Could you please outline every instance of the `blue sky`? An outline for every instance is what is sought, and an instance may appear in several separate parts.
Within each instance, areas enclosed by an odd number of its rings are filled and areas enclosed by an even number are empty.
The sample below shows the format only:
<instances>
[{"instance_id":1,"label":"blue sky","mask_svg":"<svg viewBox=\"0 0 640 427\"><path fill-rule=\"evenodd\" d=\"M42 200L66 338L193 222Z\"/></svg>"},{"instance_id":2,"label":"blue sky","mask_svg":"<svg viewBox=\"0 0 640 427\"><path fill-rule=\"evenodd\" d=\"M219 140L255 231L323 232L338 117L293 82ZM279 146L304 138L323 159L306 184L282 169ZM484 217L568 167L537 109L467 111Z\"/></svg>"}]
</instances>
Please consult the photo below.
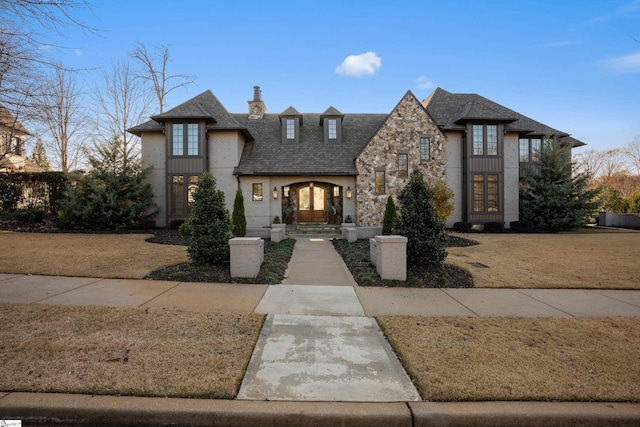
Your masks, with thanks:
<instances>
[{"instance_id":1,"label":"blue sky","mask_svg":"<svg viewBox=\"0 0 640 427\"><path fill-rule=\"evenodd\" d=\"M261 86L268 112L279 113L291 105L302 112L322 112L331 105L343 112L388 113L409 89L422 101L437 87L456 93L477 93L543 123L566 132L589 144L587 149L604 150L623 146L640 132L640 0L487 1L372 1L243 1L95 0L92 13L83 12L80 19L102 31L93 36L71 29L58 43L68 48L60 52L64 65L86 69L106 68L115 60L126 59L136 42L143 42L150 51L158 45L170 45L170 72L197 75L197 84L171 94L167 100L170 108L210 88L230 112L245 112L255 84ZM87 71L84 77L89 81L98 73Z\"/></svg>"}]
</instances>

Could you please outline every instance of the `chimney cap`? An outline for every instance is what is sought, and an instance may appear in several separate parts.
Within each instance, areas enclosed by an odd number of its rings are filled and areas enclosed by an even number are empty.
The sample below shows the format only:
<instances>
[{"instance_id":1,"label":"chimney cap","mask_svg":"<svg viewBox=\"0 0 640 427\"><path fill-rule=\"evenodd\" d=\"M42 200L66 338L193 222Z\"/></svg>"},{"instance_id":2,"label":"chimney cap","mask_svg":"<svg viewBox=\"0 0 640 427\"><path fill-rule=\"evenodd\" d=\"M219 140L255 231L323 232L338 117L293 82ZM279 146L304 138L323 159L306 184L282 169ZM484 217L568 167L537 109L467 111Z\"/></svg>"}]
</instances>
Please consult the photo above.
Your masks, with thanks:
<instances>
[{"instance_id":1,"label":"chimney cap","mask_svg":"<svg viewBox=\"0 0 640 427\"><path fill-rule=\"evenodd\" d=\"M254 91L253 101L261 101L261 91L260 86L257 85L253 87Z\"/></svg>"}]
</instances>

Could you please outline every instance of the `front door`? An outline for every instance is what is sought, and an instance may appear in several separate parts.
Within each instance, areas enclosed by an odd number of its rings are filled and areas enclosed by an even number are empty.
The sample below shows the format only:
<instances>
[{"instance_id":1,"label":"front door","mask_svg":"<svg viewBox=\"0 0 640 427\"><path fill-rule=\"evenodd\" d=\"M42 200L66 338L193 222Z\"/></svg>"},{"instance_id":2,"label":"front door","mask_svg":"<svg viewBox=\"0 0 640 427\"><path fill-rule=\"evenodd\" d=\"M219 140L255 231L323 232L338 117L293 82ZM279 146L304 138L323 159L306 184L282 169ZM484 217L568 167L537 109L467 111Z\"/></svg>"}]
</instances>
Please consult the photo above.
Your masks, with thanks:
<instances>
[{"instance_id":1,"label":"front door","mask_svg":"<svg viewBox=\"0 0 640 427\"><path fill-rule=\"evenodd\" d=\"M299 188L298 193L298 213L297 218L298 222L326 222L325 201L325 189L319 187L315 187L312 182L309 186Z\"/></svg>"}]
</instances>

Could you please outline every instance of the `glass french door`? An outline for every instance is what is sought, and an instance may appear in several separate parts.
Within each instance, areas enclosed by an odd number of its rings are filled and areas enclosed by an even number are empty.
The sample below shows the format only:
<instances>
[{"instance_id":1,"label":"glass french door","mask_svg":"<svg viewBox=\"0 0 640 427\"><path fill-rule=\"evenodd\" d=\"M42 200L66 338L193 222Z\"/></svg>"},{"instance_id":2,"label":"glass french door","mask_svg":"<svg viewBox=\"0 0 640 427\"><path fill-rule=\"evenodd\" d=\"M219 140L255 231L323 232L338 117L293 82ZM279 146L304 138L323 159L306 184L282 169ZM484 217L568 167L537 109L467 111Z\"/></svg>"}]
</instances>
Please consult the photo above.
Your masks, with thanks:
<instances>
[{"instance_id":1,"label":"glass french door","mask_svg":"<svg viewBox=\"0 0 640 427\"><path fill-rule=\"evenodd\" d=\"M326 222L326 215L325 208L326 198L325 189L318 187L316 187L311 183L307 186L299 188L298 193L298 222Z\"/></svg>"}]
</instances>

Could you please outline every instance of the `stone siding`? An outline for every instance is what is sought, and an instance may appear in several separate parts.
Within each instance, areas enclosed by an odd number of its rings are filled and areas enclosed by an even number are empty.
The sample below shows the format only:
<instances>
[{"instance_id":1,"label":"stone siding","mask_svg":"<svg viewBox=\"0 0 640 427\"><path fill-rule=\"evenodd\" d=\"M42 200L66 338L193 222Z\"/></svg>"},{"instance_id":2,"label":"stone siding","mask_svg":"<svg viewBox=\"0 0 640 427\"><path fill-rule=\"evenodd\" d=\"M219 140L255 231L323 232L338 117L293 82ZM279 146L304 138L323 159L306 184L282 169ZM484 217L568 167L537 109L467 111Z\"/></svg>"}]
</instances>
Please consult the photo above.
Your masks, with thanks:
<instances>
[{"instance_id":1,"label":"stone siding","mask_svg":"<svg viewBox=\"0 0 640 427\"><path fill-rule=\"evenodd\" d=\"M356 160L356 166L358 170L356 198L357 202L357 226L377 226L382 224L388 195L396 196L398 191L407 184L410 175L414 168L420 168L429 182L445 179L446 151L446 137L413 94L409 91L398 104ZM420 162L420 136L430 137L430 161ZM399 177L397 156L399 152L408 154L408 177ZM385 194L377 194L375 190L375 171L385 169Z\"/></svg>"}]
</instances>

